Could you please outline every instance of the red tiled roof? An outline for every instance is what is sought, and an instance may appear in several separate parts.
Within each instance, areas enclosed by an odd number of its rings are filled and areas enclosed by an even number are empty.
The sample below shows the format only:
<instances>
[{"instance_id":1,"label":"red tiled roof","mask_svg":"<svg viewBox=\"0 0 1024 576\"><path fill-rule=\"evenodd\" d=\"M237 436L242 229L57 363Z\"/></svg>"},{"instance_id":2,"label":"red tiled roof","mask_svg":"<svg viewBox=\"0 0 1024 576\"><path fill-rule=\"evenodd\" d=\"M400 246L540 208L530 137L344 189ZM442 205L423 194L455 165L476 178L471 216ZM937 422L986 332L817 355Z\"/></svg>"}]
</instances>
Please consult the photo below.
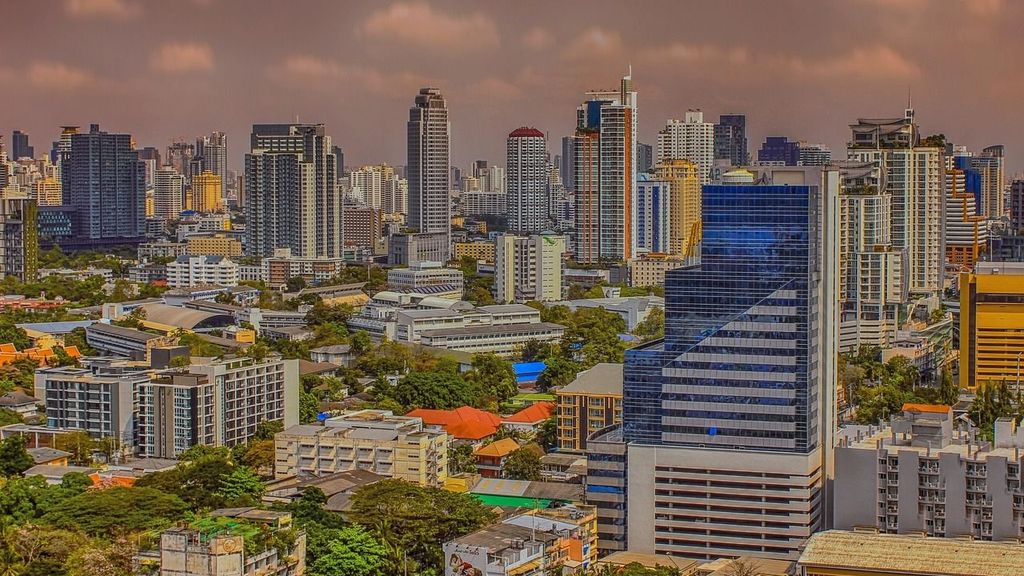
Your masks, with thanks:
<instances>
[{"instance_id":1,"label":"red tiled roof","mask_svg":"<svg viewBox=\"0 0 1024 576\"><path fill-rule=\"evenodd\" d=\"M546 401L542 401L533 404L508 417L504 418L502 422L518 423L535 424L544 421L554 413L555 403Z\"/></svg>"},{"instance_id":2,"label":"red tiled roof","mask_svg":"<svg viewBox=\"0 0 1024 576\"><path fill-rule=\"evenodd\" d=\"M444 427L449 435L457 439L477 440L494 434L501 423L501 419L495 414L467 406L452 410L417 409L409 412L406 416L422 418L424 424Z\"/></svg>"},{"instance_id":3,"label":"red tiled roof","mask_svg":"<svg viewBox=\"0 0 1024 576\"><path fill-rule=\"evenodd\" d=\"M933 404L905 403L902 408L902 411L909 412L940 413L948 413L951 411L951 407L947 405Z\"/></svg>"},{"instance_id":4,"label":"red tiled roof","mask_svg":"<svg viewBox=\"0 0 1024 576\"><path fill-rule=\"evenodd\" d=\"M516 129L509 134L509 137L544 137L544 133L539 130L535 128L529 127L521 127Z\"/></svg>"},{"instance_id":5,"label":"red tiled roof","mask_svg":"<svg viewBox=\"0 0 1024 576\"><path fill-rule=\"evenodd\" d=\"M474 454L478 456L504 457L520 448L519 444L513 439L509 438L505 438L482 447L476 450Z\"/></svg>"}]
</instances>

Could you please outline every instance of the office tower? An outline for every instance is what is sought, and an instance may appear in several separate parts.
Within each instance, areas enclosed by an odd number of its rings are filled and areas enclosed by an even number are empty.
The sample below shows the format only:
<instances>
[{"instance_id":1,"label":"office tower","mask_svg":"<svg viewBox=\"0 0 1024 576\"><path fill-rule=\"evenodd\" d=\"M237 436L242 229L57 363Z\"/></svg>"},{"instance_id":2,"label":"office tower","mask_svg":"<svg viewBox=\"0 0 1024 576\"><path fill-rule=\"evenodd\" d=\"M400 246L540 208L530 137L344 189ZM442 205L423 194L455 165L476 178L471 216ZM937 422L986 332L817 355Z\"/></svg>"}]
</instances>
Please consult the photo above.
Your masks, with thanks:
<instances>
[{"instance_id":1,"label":"office tower","mask_svg":"<svg viewBox=\"0 0 1024 576\"><path fill-rule=\"evenodd\" d=\"M184 177L174 168L170 166L164 166L156 171L153 193L154 216L166 220L178 219L183 209L184 189Z\"/></svg>"},{"instance_id":2,"label":"office tower","mask_svg":"<svg viewBox=\"0 0 1024 576\"><path fill-rule=\"evenodd\" d=\"M787 166L797 166L800 162L800 147L799 142L793 141L789 141L786 137L780 136L768 136L758 151L758 163L762 165Z\"/></svg>"},{"instance_id":3,"label":"office tower","mask_svg":"<svg viewBox=\"0 0 1024 576\"><path fill-rule=\"evenodd\" d=\"M575 158L574 154L575 148L575 139L571 136L562 137L561 144L561 151L559 169L561 180L567 191L571 191L575 190Z\"/></svg>"},{"instance_id":4,"label":"office tower","mask_svg":"<svg viewBox=\"0 0 1024 576\"><path fill-rule=\"evenodd\" d=\"M838 529L859 529L886 534L913 534L914 541L953 538L963 541L978 540L1012 540L1019 550L1019 536L1024 530L1024 518L1019 514L1024 497L1020 483L1020 471L1024 461L1024 428L1018 427L1013 418L999 418L988 431L991 441L982 441L978 436L979 430L955 417L949 405L908 404L887 423L877 428L859 427L842 438L835 455L834 526ZM982 566L971 552L963 551L965 566ZM884 564L883 574L905 574L893 569L892 553ZM985 563L986 568L952 572L994 574ZM934 571L917 569L912 572L919 574L940 574ZM1015 569L1003 573L1016 574L1024 563L1017 563ZM835 574L866 574L857 570ZM1024 549L1019 559L1024 562Z\"/></svg>"},{"instance_id":5,"label":"office tower","mask_svg":"<svg viewBox=\"0 0 1024 576\"><path fill-rule=\"evenodd\" d=\"M673 159L658 165L655 170L656 178L669 183L673 197L670 205L669 252L679 257L696 256L701 237L701 223L702 199L698 165L691 161L683 159Z\"/></svg>"},{"instance_id":6,"label":"office tower","mask_svg":"<svg viewBox=\"0 0 1024 576\"><path fill-rule=\"evenodd\" d=\"M649 144L638 143L637 148L637 156L636 163L638 173L650 173L653 167L654 153L654 147Z\"/></svg>"},{"instance_id":7,"label":"office tower","mask_svg":"<svg viewBox=\"0 0 1024 576\"><path fill-rule=\"evenodd\" d=\"M144 163L145 173L145 184L147 191L152 189L155 184L155 178L157 169L164 165L160 161L160 153L155 147L146 147L138 151L139 160Z\"/></svg>"},{"instance_id":8,"label":"office tower","mask_svg":"<svg viewBox=\"0 0 1024 576\"><path fill-rule=\"evenodd\" d=\"M636 186L637 219L634 233L636 237L638 255L646 253L666 253L670 252L671 236L671 214L672 196L671 183L666 180L660 180L646 173L641 173Z\"/></svg>"},{"instance_id":9,"label":"office tower","mask_svg":"<svg viewBox=\"0 0 1024 576\"><path fill-rule=\"evenodd\" d=\"M943 208L945 192L944 179L943 147L921 145L918 128L914 120L914 111L908 108L902 118L878 119L858 119L858 123L851 125L852 139L848 146L847 155L850 160L876 163L882 168L885 176L883 191L891 196L891 238L893 249L906 250L910 293L931 294L938 292L942 287L944 230Z\"/></svg>"},{"instance_id":10,"label":"office tower","mask_svg":"<svg viewBox=\"0 0 1024 576\"><path fill-rule=\"evenodd\" d=\"M62 138L68 136L67 151L62 154L61 169L63 205L74 208L72 218L72 233L80 244L117 244L140 240L145 234L145 171L129 134L112 134L100 131L98 124L92 124L88 133L75 133L66 128Z\"/></svg>"},{"instance_id":11,"label":"office tower","mask_svg":"<svg viewBox=\"0 0 1024 576\"><path fill-rule=\"evenodd\" d=\"M19 130L14 130L12 134L11 143L11 153L10 157L13 162L24 158L30 158L34 159L34 148L29 143L29 136Z\"/></svg>"},{"instance_id":12,"label":"office tower","mask_svg":"<svg viewBox=\"0 0 1024 576\"><path fill-rule=\"evenodd\" d=\"M1019 235L1024 229L1024 180L1014 180L1010 187L1010 215L1009 233Z\"/></svg>"},{"instance_id":13,"label":"office tower","mask_svg":"<svg viewBox=\"0 0 1024 576\"><path fill-rule=\"evenodd\" d=\"M827 166L831 164L832 160L832 154L830 149L826 146L822 144L814 144L803 142L798 143L799 154L798 155L798 164L802 166Z\"/></svg>"},{"instance_id":14,"label":"office tower","mask_svg":"<svg viewBox=\"0 0 1024 576\"><path fill-rule=\"evenodd\" d=\"M909 282L906 250L894 248L892 244L891 195L886 192L885 173L876 163L851 161L836 162L842 178L840 202L840 274L838 295L840 304L840 352L853 352L866 345L889 347L896 341L901 306L907 303Z\"/></svg>"},{"instance_id":15,"label":"office tower","mask_svg":"<svg viewBox=\"0 0 1024 576\"><path fill-rule=\"evenodd\" d=\"M975 156L970 159L971 166L981 173L981 201L979 205L979 213L991 220L999 220L1005 213L1005 197L1004 147L1000 145L985 147L979 156Z\"/></svg>"},{"instance_id":16,"label":"office tower","mask_svg":"<svg viewBox=\"0 0 1024 576\"><path fill-rule=\"evenodd\" d=\"M577 109L577 125L573 155L575 162L576 204L576 258L578 262L593 263L600 260L613 261L624 261L632 258L636 250L632 227L636 217L635 195L637 143L636 139L637 93L633 88L631 74L622 78L619 91L598 91L588 92L589 99Z\"/></svg>"},{"instance_id":17,"label":"office tower","mask_svg":"<svg viewBox=\"0 0 1024 576\"><path fill-rule=\"evenodd\" d=\"M767 168L757 175L742 169L726 174L722 183L703 187L703 236L700 265L667 272L665 338L627 351L624 370L622 426L592 436L588 441L588 501L599 505L599 546L606 551L628 547L631 552L669 554L705 559L744 554L795 561L807 537L828 524L826 484L832 456L837 328L835 301L838 257L838 172L817 169Z\"/></svg>"},{"instance_id":18,"label":"office tower","mask_svg":"<svg viewBox=\"0 0 1024 576\"><path fill-rule=\"evenodd\" d=\"M190 176L193 165L193 160L196 156L195 144L179 141L175 141L168 146L165 160L165 164L174 168L178 173L184 175L187 181Z\"/></svg>"},{"instance_id":19,"label":"office tower","mask_svg":"<svg viewBox=\"0 0 1024 576\"><path fill-rule=\"evenodd\" d=\"M38 259L37 201L25 194L20 194L5 190L0 196L0 278L13 277L23 282L30 282L37 279Z\"/></svg>"},{"instance_id":20,"label":"office tower","mask_svg":"<svg viewBox=\"0 0 1024 576\"><path fill-rule=\"evenodd\" d=\"M195 154L199 161L198 170L192 173L193 178L204 171L208 171L220 177L222 187L224 182L229 182L228 175L228 160L227 137L223 132L214 132L209 135L197 139L195 147Z\"/></svg>"},{"instance_id":21,"label":"office tower","mask_svg":"<svg viewBox=\"0 0 1024 576\"><path fill-rule=\"evenodd\" d=\"M547 156L547 143L544 134L535 128L521 127L511 132L507 139L507 178L506 201L508 220L507 229L512 232L521 233L539 233L547 229L549 210Z\"/></svg>"},{"instance_id":22,"label":"office tower","mask_svg":"<svg viewBox=\"0 0 1024 576\"><path fill-rule=\"evenodd\" d=\"M138 450L140 455L148 457L175 458L190 447L198 445L230 447L248 442L255 434L260 422L281 421L286 428L299 423L298 401L300 388L297 360L285 360L275 353L261 359L240 357L223 359L197 358L184 370L159 374L138 384Z\"/></svg>"},{"instance_id":23,"label":"office tower","mask_svg":"<svg viewBox=\"0 0 1024 576\"><path fill-rule=\"evenodd\" d=\"M690 110L684 115L684 120L670 119L658 135L658 163L662 164L675 159L686 159L698 165L698 178L702 185L709 182L710 172L714 162L714 124L704 122L702 110Z\"/></svg>"},{"instance_id":24,"label":"office tower","mask_svg":"<svg viewBox=\"0 0 1024 576\"><path fill-rule=\"evenodd\" d=\"M954 166L946 169L945 180L945 259L947 263L958 265L965 271L973 269L974 265L986 250L989 234L989 221L983 216L978 215L976 195L967 189L968 173Z\"/></svg>"},{"instance_id":25,"label":"office tower","mask_svg":"<svg viewBox=\"0 0 1024 576\"><path fill-rule=\"evenodd\" d=\"M959 370L961 387L971 389L984 384L1006 383L1013 390L1020 389L1022 362L1024 347L1024 332L1020 331L1024 323L1024 264L1015 262L978 262L974 271L960 274L960 357Z\"/></svg>"},{"instance_id":26,"label":"office tower","mask_svg":"<svg viewBox=\"0 0 1024 576\"><path fill-rule=\"evenodd\" d=\"M719 121L714 127L714 160L727 160L730 166L744 166L750 163L747 150L747 141L745 132L746 124L746 117L742 114L724 114L719 117Z\"/></svg>"},{"instance_id":27,"label":"office tower","mask_svg":"<svg viewBox=\"0 0 1024 576\"><path fill-rule=\"evenodd\" d=\"M502 234L495 239L495 250L494 297L500 303L525 302L533 300L543 302L558 301L562 300L562 258L566 248L565 237L552 235L517 236L509 234Z\"/></svg>"},{"instance_id":28,"label":"office tower","mask_svg":"<svg viewBox=\"0 0 1024 576\"><path fill-rule=\"evenodd\" d=\"M203 172L193 177L191 186L193 201L193 209L199 212L205 213L218 212L224 210L223 202L222 181L221 176L209 170L204 170Z\"/></svg>"},{"instance_id":29,"label":"office tower","mask_svg":"<svg viewBox=\"0 0 1024 576\"><path fill-rule=\"evenodd\" d=\"M276 248L290 248L292 256L304 258L329 258L342 257L342 202L336 183L336 160L331 150L331 137L327 135L323 124L256 124L251 135L251 152L245 156L245 175L247 255L263 257L270 256Z\"/></svg>"},{"instance_id":30,"label":"office tower","mask_svg":"<svg viewBox=\"0 0 1024 576\"><path fill-rule=\"evenodd\" d=\"M445 100L439 89L423 88L416 97L414 104L410 109L407 131L408 226L422 233L444 232L450 238L451 203L450 198L450 124Z\"/></svg>"},{"instance_id":31,"label":"office tower","mask_svg":"<svg viewBox=\"0 0 1024 576\"><path fill-rule=\"evenodd\" d=\"M344 154L343 150L340 146L334 145L331 149L335 157L336 167L335 172L337 181L340 181L345 174Z\"/></svg>"}]
</instances>

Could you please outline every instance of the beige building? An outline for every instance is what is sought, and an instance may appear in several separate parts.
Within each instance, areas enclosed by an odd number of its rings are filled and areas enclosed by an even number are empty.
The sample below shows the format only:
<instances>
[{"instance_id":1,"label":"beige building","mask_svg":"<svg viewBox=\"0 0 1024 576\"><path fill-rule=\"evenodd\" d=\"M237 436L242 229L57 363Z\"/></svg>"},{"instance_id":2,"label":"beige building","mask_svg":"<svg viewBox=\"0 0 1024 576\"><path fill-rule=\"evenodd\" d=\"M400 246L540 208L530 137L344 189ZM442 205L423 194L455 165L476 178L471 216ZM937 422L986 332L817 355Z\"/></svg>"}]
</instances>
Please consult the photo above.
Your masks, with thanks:
<instances>
[{"instance_id":1,"label":"beige building","mask_svg":"<svg viewBox=\"0 0 1024 576\"><path fill-rule=\"evenodd\" d=\"M655 171L657 179L669 182L672 190L672 200L670 210L670 243L672 254L679 256L695 255L701 236L700 228L702 204L701 197L701 178L698 164L686 159L668 159L656 166Z\"/></svg>"},{"instance_id":2,"label":"beige building","mask_svg":"<svg viewBox=\"0 0 1024 576\"><path fill-rule=\"evenodd\" d=\"M301 474L320 476L355 469L367 470L383 476L409 481L424 486L442 486L447 477L448 435L442 431L425 429L421 418L396 416L390 411L378 410L363 410L326 419L322 425L299 425L290 427L275 436L275 478L280 479Z\"/></svg>"},{"instance_id":3,"label":"beige building","mask_svg":"<svg viewBox=\"0 0 1024 576\"><path fill-rule=\"evenodd\" d=\"M212 234L208 235L202 235L190 236L187 240L187 254L192 256L205 255L231 257L240 257L242 254L242 245L240 241L234 238L221 234Z\"/></svg>"},{"instance_id":4,"label":"beige building","mask_svg":"<svg viewBox=\"0 0 1024 576\"><path fill-rule=\"evenodd\" d=\"M50 177L46 177L36 181L34 185L37 202L39 206L57 206L62 205L62 189L60 180Z\"/></svg>"},{"instance_id":5,"label":"beige building","mask_svg":"<svg viewBox=\"0 0 1024 576\"><path fill-rule=\"evenodd\" d=\"M204 171L200 174L192 177L192 187L193 209L199 212L207 213L212 212L218 212L223 210L223 193L222 188L223 184L220 176L209 171Z\"/></svg>"},{"instance_id":6,"label":"beige building","mask_svg":"<svg viewBox=\"0 0 1024 576\"><path fill-rule=\"evenodd\" d=\"M475 260L493 264L495 260L495 243L486 241L475 241L471 242L454 242L454 254L453 258L456 262L460 262L462 258L469 257Z\"/></svg>"},{"instance_id":7,"label":"beige building","mask_svg":"<svg viewBox=\"0 0 1024 576\"><path fill-rule=\"evenodd\" d=\"M556 391L557 409L558 446L561 451L581 452L586 450L586 442L589 435L610 425L621 423L623 394L623 364L601 363L588 370L579 373L572 383Z\"/></svg>"},{"instance_id":8,"label":"beige building","mask_svg":"<svg viewBox=\"0 0 1024 576\"><path fill-rule=\"evenodd\" d=\"M673 255L648 253L640 258L629 261L628 268L630 286L635 287L663 286L665 282L665 275L667 271L682 267L685 263L685 259L677 257Z\"/></svg>"},{"instance_id":9,"label":"beige building","mask_svg":"<svg viewBox=\"0 0 1024 576\"><path fill-rule=\"evenodd\" d=\"M523 302L534 300L542 302L562 300L562 283L563 255L566 250L566 240L564 236L546 235L518 236L501 235L495 241L495 255L494 292L495 300L502 303Z\"/></svg>"}]
</instances>

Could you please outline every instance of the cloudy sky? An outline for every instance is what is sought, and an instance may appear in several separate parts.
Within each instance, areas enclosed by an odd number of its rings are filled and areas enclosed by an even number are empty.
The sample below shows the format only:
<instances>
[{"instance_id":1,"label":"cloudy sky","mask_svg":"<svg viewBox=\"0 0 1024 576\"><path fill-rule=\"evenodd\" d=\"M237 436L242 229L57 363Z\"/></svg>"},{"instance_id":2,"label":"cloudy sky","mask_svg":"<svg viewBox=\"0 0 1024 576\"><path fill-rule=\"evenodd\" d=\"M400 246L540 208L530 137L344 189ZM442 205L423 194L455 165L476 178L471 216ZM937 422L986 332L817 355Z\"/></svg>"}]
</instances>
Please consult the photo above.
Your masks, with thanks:
<instances>
[{"instance_id":1,"label":"cloudy sky","mask_svg":"<svg viewBox=\"0 0 1024 576\"><path fill-rule=\"evenodd\" d=\"M28 131L39 153L57 136L59 125L101 123L106 130L133 132L140 145L166 146L171 140L221 130L228 132L232 167L239 167L253 122L322 122L346 152L346 163L404 162L406 113L419 86L439 86L448 99L453 132L453 162L462 166L477 158L503 162L505 135L520 124L547 131L553 143L572 129L576 107L586 89L613 87L631 63L639 96L641 141L651 142L666 119L700 107L712 121L722 112L746 112L752 151L767 134L823 142L838 150L845 144L849 123L859 116L901 116L910 89L923 132L940 132L975 149L994 143L1007 144L1008 173L1024 169L1024 33L1024 2L1005 0L706 1L648 0L633 2L515 0L504 2L193 0L164 1L116 0L3 0L0 46L0 131L7 139L12 129Z\"/></svg>"}]
</instances>

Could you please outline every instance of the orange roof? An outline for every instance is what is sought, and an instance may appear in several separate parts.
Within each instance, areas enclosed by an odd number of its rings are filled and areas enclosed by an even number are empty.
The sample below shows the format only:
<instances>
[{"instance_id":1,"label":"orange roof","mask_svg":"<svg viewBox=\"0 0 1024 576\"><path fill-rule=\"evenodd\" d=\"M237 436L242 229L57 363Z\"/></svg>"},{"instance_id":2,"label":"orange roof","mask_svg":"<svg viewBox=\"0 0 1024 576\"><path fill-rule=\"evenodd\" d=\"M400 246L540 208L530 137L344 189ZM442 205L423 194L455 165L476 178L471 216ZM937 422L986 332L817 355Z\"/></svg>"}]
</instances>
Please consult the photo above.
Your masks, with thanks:
<instances>
[{"instance_id":1,"label":"orange roof","mask_svg":"<svg viewBox=\"0 0 1024 576\"><path fill-rule=\"evenodd\" d=\"M494 434L501 423L501 419L495 414L467 406L452 410L417 409L409 412L405 416L420 417L426 425L434 425L443 427L449 435L457 439L466 439L477 440Z\"/></svg>"},{"instance_id":2,"label":"orange roof","mask_svg":"<svg viewBox=\"0 0 1024 576\"><path fill-rule=\"evenodd\" d=\"M17 353L17 349L13 343L2 343L0 346L0 352L5 353Z\"/></svg>"},{"instance_id":3,"label":"orange roof","mask_svg":"<svg viewBox=\"0 0 1024 576\"><path fill-rule=\"evenodd\" d=\"M520 448L519 444L513 439L509 438L505 438L482 447L476 450L474 454L478 456L504 457Z\"/></svg>"},{"instance_id":4,"label":"orange roof","mask_svg":"<svg viewBox=\"0 0 1024 576\"><path fill-rule=\"evenodd\" d=\"M948 413L951 411L951 407L947 405L933 404L905 403L902 408L902 411L908 412L941 413Z\"/></svg>"},{"instance_id":5,"label":"orange roof","mask_svg":"<svg viewBox=\"0 0 1024 576\"><path fill-rule=\"evenodd\" d=\"M555 403L547 401L542 401L533 404L508 417L504 418L502 422L535 424L544 421L552 415L555 409Z\"/></svg>"},{"instance_id":6,"label":"orange roof","mask_svg":"<svg viewBox=\"0 0 1024 576\"><path fill-rule=\"evenodd\" d=\"M102 489L117 487L132 487L137 479L131 476L119 476L115 475L107 476L102 476L98 473L94 473L89 475L93 482L95 488Z\"/></svg>"}]
</instances>

